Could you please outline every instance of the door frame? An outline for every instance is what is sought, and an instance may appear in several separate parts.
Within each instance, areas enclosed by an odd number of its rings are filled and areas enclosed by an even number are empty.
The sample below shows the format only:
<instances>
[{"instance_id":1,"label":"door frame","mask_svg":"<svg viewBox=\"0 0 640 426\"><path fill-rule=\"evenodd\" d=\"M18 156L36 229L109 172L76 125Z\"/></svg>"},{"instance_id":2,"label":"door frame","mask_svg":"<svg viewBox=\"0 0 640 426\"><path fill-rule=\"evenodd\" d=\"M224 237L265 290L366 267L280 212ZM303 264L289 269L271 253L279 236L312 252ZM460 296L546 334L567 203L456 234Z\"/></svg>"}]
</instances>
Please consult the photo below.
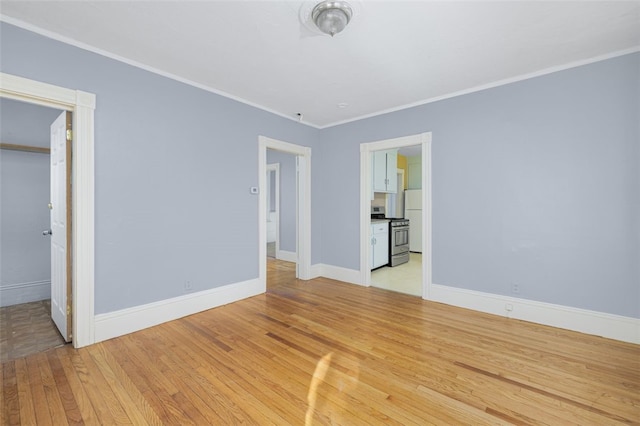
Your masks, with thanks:
<instances>
[{"instance_id":1,"label":"door frame","mask_svg":"<svg viewBox=\"0 0 640 426\"><path fill-rule=\"evenodd\" d=\"M274 172L275 188L275 194L274 198L275 202L275 234L276 232L275 241L275 255L278 259L278 254L280 250L280 163L274 163L270 164L267 164L267 172ZM269 185L269 181L265 187L267 194L270 194ZM267 204L268 204L265 200L265 208Z\"/></svg>"},{"instance_id":2,"label":"door frame","mask_svg":"<svg viewBox=\"0 0 640 426\"><path fill-rule=\"evenodd\" d=\"M298 170L296 174L296 186L297 190L296 203L297 218L296 225L297 242L296 247L297 263L296 261L297 278L304 280L311 280L311 220L311 148L277 140L260 135L258 139L258 167L259 193L258 212L259 280L261 287L266 291L266 187L267 148L296 155L297 157Z\"/></svg>"},{"instance_id":3,"label":"door frame","mask_svg":"<svg viewBox=\"0 0 640 426\"><path fill-rule=\"evenodd\" d=\"M369 265L370 253L369 234L370 224L372 183L371 156L373 151L401 148L408 146L421 145L422 171L422 220L423 224L422 271L422 298L430 300L432 281L432 205L431 152L432 132L427 132L414 135L365 143L360 143L360 168L361 172L360 193L360 282L367 287L371 285L371 271Z\"/></svg>"},{"instance_id":4,"label":"door frame","mask_svg":"<svg viewBox=\"0 0 640 426\"><path fill-rule=\"evenodd\" d=\"M95 342L94 322L95 270L94 157L94 114L96 102L95 94L66 88L0 72L0 97L11 99L72 112L72 150L73 154L71 166L72 172L72 239L71 244L72 256L72 269L66 272L72 277L72 336L73 346L77 348L89 345Z\"/></svg>"}]
</instances>

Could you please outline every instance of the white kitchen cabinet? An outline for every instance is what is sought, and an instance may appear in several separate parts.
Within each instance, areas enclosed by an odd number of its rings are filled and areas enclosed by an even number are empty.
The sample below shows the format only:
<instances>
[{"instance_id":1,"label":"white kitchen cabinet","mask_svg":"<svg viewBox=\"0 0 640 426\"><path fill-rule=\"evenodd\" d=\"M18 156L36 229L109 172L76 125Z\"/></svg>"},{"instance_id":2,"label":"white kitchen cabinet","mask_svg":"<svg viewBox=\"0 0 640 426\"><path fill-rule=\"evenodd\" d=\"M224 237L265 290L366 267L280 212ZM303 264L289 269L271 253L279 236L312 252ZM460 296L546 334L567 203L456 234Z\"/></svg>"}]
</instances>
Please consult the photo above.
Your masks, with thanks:
<instances>
[{"instance_id":1,"label":"white kitchen cabinet","mask_svg":"<svg viewBox=\"0 0 640 426\"><path fill-rule=\"evenodd\" d=\"M389 222L377 222L371 224L370 239L371 237L371 269L386 265L388 264L389 258Z\"/></svg>"},{"instance_id":2,"label":"white kitchen cabinet","mask_svg":"<svg viewBox=\"0 0 640 426\"><path fill-rule=\"evenodd\" d=\"M373 192L396 193L397 191L397 149L392 150L376 151L372 152L372 184Z\"/></svg>"}]
</instances>

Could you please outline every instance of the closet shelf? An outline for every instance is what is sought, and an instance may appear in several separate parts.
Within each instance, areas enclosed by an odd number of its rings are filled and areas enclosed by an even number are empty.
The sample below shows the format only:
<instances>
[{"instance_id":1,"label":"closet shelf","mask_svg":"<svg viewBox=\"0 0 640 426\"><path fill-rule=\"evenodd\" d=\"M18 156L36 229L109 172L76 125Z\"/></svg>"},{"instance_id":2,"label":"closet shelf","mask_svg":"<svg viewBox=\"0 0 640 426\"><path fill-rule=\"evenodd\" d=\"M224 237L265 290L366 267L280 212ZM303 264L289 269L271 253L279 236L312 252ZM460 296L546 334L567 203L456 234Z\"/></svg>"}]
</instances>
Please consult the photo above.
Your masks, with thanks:
<instances>
[{"instance_id":1,"label":"closet shelf","mask_svg":"<svg viewBox=\"0 0 640 426\"><path fill-rule=\"evenodd\" d=\"M0 149L12 150L17 151L30 152L46 154L50 154L50 148L22 145L6 143L0 143Z\"/></svg>"}]
</instances>

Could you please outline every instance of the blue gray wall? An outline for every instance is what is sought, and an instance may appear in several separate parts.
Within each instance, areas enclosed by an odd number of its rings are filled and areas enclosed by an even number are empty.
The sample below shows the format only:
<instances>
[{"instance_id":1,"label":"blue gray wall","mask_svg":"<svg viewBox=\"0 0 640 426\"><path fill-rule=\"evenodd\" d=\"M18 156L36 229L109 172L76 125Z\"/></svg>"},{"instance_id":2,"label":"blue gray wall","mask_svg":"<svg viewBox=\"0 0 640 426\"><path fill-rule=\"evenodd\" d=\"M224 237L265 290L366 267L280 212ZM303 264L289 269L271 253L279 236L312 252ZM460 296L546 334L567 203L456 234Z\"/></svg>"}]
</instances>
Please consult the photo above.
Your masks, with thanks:
<instances>
[{"instance_id":1,"label":"blue gray wall","mask_svg":"<svg viewBox=\"0 0 640 426\"><path fill-rule=\"evenodd\" d=\"M433 281L438 284L511 296L512 282L521 286L518 297L640 318L640 224L639 128L640 54L634 54L319 131L248 106L40 36L3 23L0 27L1 71L97 94L96 130L96 313L102 313L181 295L185 280L197 291L258 277L257 197L249 194L249 187L257 185L257 140L260 135L312 147L312 262L359 269L359 143L433 131Z\"/></svg>"},{"instance_id":2,"label":"blue gray wall","mask_svg":"<svg viewBox=\"0 0 640 426\"><path fill-rule=\"evenodd\" d=\"M44 154L0 150L0 281L0 307L50 298L50 239L42 235L42 231L49 228L49 211L46 206L49 201L49 156Z\"/></svg>"},{"instance_id":3,"label":"blue gray wall","mask_svg":"<svg viewBox=\"0 0 640 426\"><path fill-rule=\"evenodd\" d=\"M284 250L290 252L296 253L296 156L292 154L276 151L271 149L267 151L267 164L280 163L280 226L279 230L280 238L280 250Z\"/></svg>"},{"instance_id":4,"label":"blue gray wall","mask_svg":"<svg viewBox=\"0 0 640 426\"><path fill-rule=\"evenodd\" d=\"M49 228L49 211L46 206L49 201L50 182L50 157L46 154L5 150L0 150L0 307L50 298L50 238L42 236L42 231ZM6 143L42 147L49 147L50 125L60 113L60 111L6 99L0 99L0 141Z\"/></svg>"},{"instance_id":5,"label":"blue gray wall","mask_svg":"<svg viewBox=\"0 0 640 426\"><path fill-rule=\"evenodd\" d=\"M433 283L510 296L512 282L521 287L517 297L640 318L640 54L633 54L327 129L321 133L322 155L332 160L316 172L323 178L322 228L323 232L322 262L353 269L359 268L358 204L360 143L432 131L433 225Z\"/></svg>"},{"instance_id":6,"label":"blue gray wall","mask_svg":"<svg viewBox=\"0 0 640 426\"><path fill-rule=\"evenodd\" d=\"M315 148L319 134L318 130L246 105L44 37L1 22L0 29L1 68L4 72L96 94L95 139L96 274L95 283L95 312L99 314L174 297L184 294L184 283L189 280L193 292L258 278L258 196L250 194L249 188L258 184L258 135ZM320 247L312 244L312 263L320 262Z\"/></svg>"},{"instance_id":7,"label":"blue gray wall","mask_svg":"<svg viewBox=\"0 0 640 426\"><path fill-rule=\"evenodd\" d=\"M50 144L50 126L55 119L60 115L61 111L55 109L13 100L5 98L0 98L0 140L5 143L49 148Z\"/></svg>"}]
</instances>

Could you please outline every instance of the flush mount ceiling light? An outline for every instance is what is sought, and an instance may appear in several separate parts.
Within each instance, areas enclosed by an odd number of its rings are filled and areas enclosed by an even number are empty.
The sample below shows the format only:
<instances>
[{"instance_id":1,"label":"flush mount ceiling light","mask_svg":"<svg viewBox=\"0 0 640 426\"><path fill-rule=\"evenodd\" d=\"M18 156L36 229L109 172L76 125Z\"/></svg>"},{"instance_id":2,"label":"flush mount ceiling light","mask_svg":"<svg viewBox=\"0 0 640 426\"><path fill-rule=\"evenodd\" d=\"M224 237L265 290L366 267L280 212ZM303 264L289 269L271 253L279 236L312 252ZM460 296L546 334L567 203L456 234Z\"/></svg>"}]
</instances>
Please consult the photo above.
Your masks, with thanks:
<instances>
[{"instance_id":1,"label":"flush mount ceiling light","mask_svg":"<svg viewBox=\"0 0 640 426\"><path fill-rule=\"evenodd\" d=\"M333 36L343 30L352 18L352 10L349 4L344 1L330 1L326 0L317 4L314 8L311 15L313 21L320 31Z\"/></svg>"}]
</instances>

